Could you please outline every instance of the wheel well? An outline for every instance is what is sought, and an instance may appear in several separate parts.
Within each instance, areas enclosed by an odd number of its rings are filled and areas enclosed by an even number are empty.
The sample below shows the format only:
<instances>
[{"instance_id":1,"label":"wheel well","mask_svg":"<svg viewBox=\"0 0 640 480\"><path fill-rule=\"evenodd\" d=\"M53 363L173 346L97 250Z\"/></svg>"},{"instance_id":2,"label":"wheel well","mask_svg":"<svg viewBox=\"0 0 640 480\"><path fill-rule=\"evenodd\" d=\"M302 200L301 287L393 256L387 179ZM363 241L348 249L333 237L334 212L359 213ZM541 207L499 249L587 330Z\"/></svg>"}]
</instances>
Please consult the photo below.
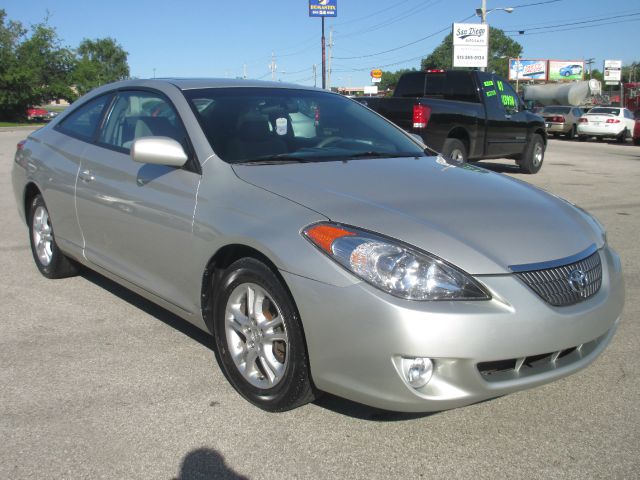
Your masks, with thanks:
<instances>
[{"instance_id":1,"label":"wheel well","mask_svg":"<svg viewBox=\"0 0 640 480\"><path fill-rule=\"evenodd\" d=\"M253 258L265 264L278 278L286 290L290 293L287 285L274 263L266 256L254 248L240 244L232 244L221 248L208 262L203 274L201 290L201 305L204 322L213 334L213 313L215 310L215 293L222 278L224 271L234 262L242 258Z\"/></svg>"},{"instance_id":2,"label":"wheel well","mask_svg":"<svg viewBox=\"0 0 640 480\"><path fill-rule=\"evenodd\" d=\"M544 129L539 129L534 132L534 133L540 135L546 147L547 144L547 140L548 140L546 131L542 130Z\"/></svg>"},{"instance_id":3,"label":"wheel well","mask_svg":"<svg viewBox=\"0 0 640 480\"><path fill-rule=\"evenodd\" d=\"M25 220L28 224L29 208L30 206L36 196L41 193L37 186L33 183L29 183L25 188L24 199L24 204Z\"/></svg>"},{"instance_id":4,"label":"wheel well","mask_svg":"<svg viewBox=\"0 0 640 480\"><path fill-rule=\"evenodd\" d=\"M467 153L467 157L470 152L470 141L468 133L465 129L460 127L456 127L448 133L447 138L454 138L460 140L465 146Z\"/></svg>"}]
</instances>

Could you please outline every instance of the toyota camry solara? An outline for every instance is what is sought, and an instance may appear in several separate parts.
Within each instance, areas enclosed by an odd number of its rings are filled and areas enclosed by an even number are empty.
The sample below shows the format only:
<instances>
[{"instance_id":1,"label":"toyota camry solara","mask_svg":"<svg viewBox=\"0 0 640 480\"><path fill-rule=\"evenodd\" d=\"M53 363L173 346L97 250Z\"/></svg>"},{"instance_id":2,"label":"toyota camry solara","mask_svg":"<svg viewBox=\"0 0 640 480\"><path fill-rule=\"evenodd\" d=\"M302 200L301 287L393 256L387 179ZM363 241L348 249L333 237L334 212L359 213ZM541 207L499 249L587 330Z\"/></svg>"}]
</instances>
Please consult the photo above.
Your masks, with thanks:
<instances>
[{"instance_id":1,"label":"toyota camry solara","mask_svg":"<svg viewBox=\"0 0 640 480\"><path fill-rule=\"evenodd\" d=\"M608 245L602 225L585 211L520 181L468 165L446 162L412 137L362 105L337 94L286 84L219 80L139 80L105 85L80 99L63 114L19 143L12 174L16 203L28 227L34 262L44 277L59 278L75 274L80 266L96 270L212 334L219 365L231 384L245 398L264 410L281 411L302 405L324 391L376 407L400 411L432 411L454 408L538 385L569 375L593 362L613 337L625 301L620 259Z\"/></svg>"}]
</instances>

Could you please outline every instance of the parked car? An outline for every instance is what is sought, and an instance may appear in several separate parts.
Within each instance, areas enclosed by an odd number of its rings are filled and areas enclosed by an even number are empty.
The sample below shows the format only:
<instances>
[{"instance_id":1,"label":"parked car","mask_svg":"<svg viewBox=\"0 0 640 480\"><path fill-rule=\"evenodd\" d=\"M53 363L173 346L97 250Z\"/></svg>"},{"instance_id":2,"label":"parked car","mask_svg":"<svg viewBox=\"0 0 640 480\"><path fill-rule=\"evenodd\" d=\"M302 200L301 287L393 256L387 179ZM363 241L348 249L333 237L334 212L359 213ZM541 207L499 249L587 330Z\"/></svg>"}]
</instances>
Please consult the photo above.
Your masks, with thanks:
<instances>
[{"instance_id":1,"label":"parked car","mask_svg":"<svg viewBox=\"0 0 640 480\"><path fill-rule=\"evenodd\" d=\"M27 109L26 114L28 121L45 121L51 118L48 111L45 109L36 107L32 107Z\"/></svg>"},{"instance_id":2,"label":"parked car","mask_svg":"<svg viewBox=\"0 0 640 480\"><path fill-rule=\"evenodd\" d=\"M583 141L590 137L595 137L600 140L604 138L615 138L620 142L624 142L627 138L631 137L635 124L634 116L630 110L620 107L594 107L586 114L579 119L578 128L578 135L580 140Z\"/></svg>"},{"instance_id":3,"label":"parked car","mask_svg":"<svg viewBox=\"0 0 640 480\"><path fill-rule=\"evenodd\" d=\"M634 145L639 146L640 146L640 110L636 110L635 112L634 110L634 128L632 137Z\"/></svg>"},{"instance_id":4,"label":"parked car","mask_svg":"<svg viewBox=\"0 0 640 480\"><path fill-rule=\"evenodd\" d=\"M559 71L560 75L566 77L574 75L580 75L582 72L582 65L578 64L572 64L561 68Z\"/></svg>"},{"instance_id":5,"label":"parked car","mask_svg":"<svg viewBox=\"0 0 640 480\"><path fill-rule=\"evenodd\" d=\"M624 290L620 259L607 243L603 226L584 210L519 180L434 155L412 136L355 101L335 93L274 82L201 80L134 80L105 85L78 100L71 108L18 144L11 178L19 213L26 222L35 265L46 278L73 276L81 266L93 269L212 334L220 367L237 392L262 409L280 412L306 403L323 391L380 408L403 411L433 411L457 407L553 381L584 368L598 357L613 337L623 308ZM292 114L305 115L310 121L291 123Z\"/></svg>"},{"instance_id":6,"label":"parked car","mask_svg":"<svg viewBox=\"0 0 640 480\"><path fill-rule=\"evenodd\" d=\"M577 131L577 125L580 118L584 113L579 107L565 106L545 106L543 110L539 113L544 119L548 134L555 136L562 134L568 139L575 138Z\"/></svg>"},{"instance_id":7,"label":"parked car","mask_svg":"<svg viewBox=\"0 0 640 480\"><path fill-rule=\"evenodd\" d=\"M448 158L463 162L491 158L514 158L524 173L537 173L542 166L547 140L547 136L543 119L527 110L519 97L507 81L493 74L479 71L459 70L448 71L436 70L423 72L411 72L402 74L391 98L379 98L361 97L359 101L409 132L420 136L425 144Z\"/></svg>"}]
</instances>

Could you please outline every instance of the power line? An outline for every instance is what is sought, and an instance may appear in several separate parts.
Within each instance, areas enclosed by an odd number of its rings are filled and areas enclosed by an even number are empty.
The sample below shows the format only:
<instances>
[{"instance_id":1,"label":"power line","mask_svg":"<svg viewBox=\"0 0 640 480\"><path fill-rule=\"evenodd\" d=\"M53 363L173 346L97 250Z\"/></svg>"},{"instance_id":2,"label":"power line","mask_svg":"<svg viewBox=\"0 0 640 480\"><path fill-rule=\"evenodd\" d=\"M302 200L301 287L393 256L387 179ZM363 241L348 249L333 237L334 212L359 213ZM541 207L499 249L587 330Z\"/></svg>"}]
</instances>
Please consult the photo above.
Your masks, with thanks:
<instances>
[{"instance_id":1,"label":"power line","mask_svg":"<svg viewBox=\"0 0 640 480\"><path fill-rule=\"evenodd\" d=\"M504 30L505 33L518 33L524 30L542 30L560 27L578 25L583 25L588 23L592 23L620 18L640 15L640 11L639 13L628 14L624 15L620 15L605 17L595 20L587 20L560 24L538 27L514 30Z\"/></svg>"},{"instance_id":2,"label":"power line","mask_svg":"<svg viewBox=\"0 0 640 480\"><path fill-rule=\"evenodd\" d=\"M601 23L592 25L584 25L571 27L567 28L563 28L552 30L548 30L540 32L527 33L526 30L522 31L523 33L507 35L510 37L515 38L523 35L527 36L534 35L541 35L551 33L569 31L581 29L592 28L601 26L618 24L636 22L640 22L640 17L635 19L621 20Z\"/></svg>"},{"instance_id":3,"label":"power line","mask_svg":"<svg viewBox=\"0 0 640 480\"><path fill-rule=\"evenodd\" d=\"M430 38L443 32L451 28L449 25L448 26L438 31L416 40L384 51L371 54L363 55L348 57L340 57L334 56L333 58L341 60L347 60L377 56L399 50L415 44ZM475 16L475 14L457 22L459 23L463 22Z\"/></svg>"}]
</instances>

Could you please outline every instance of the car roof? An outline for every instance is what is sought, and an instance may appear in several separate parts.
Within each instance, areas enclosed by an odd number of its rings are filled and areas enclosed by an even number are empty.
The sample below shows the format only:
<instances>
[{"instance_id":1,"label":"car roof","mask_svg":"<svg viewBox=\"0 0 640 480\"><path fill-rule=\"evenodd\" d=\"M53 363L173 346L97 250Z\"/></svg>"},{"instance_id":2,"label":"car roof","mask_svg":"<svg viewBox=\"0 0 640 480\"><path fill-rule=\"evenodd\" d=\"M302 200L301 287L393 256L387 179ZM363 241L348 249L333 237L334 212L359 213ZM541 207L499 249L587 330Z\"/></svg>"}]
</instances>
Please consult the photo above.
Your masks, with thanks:
<instances>
[{"instance_id":1,"label":"car roof","mask_svg":"<svg viewBox=\"0 0 640 480\"><path fill-rule=\"evenodd\" d=\"M283 88L307 90L322 90L313 87L309 87L291 83L245 79L211 78L161 78L157 79L142 79L124 80L103 86L111 89L116 88L151 87L170 84L182 90L213 88L246 87L271 88Z\"/></svg>"}]
</instances>

